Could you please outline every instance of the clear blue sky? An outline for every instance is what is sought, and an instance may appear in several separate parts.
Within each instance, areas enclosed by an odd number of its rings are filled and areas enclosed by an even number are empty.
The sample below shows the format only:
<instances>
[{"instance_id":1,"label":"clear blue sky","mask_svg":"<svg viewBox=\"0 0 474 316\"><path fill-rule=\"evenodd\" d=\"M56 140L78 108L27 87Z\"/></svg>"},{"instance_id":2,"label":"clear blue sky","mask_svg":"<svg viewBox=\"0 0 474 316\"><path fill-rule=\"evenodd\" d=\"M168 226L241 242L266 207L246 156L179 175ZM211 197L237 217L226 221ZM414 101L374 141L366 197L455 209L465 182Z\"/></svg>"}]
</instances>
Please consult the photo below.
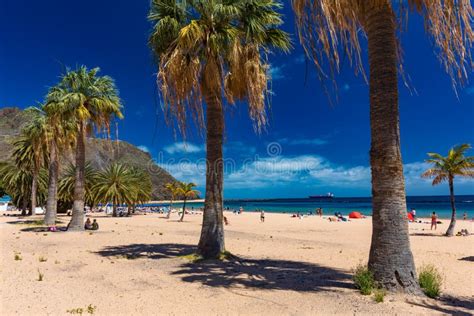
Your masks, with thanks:
<instances>
[{"instance_id":1,"label":"clear blue sky","mask_svg":"<svg viewBox=\"0 0 474 316\"><path fill-rule=\"evenodd\" d=\"M179 179L196 181L203 192L204 180L203 159L205 155L202 138L195 134L188 135L186 147L182 145L180 136L174 137L172 129L165 124L158 100L155 79L156 68L147 45L147 38L151 27L146 18L149 7L149 0L115 0L49 1L0 0L0 106L17 106L24 108L42 101L48 87L55 84L64 66L86 65L90 67L100 66L103 74L111 75L115 79L125 106L125 119L119 123L120 138L143 148ZM370 196L370 172L368 158L370 140L369 123L368 87L360 77L355 77L346 61L338 78L340 90L338 103L330 106L311 67L306 68L302 51L297 41L291 9L286 3L284 28L293 36L295 48L290 55L271 55L274 94L271 101L270 125L267 132L260 135L255 135L244 105L234 108L227 108L225 158L229 160L226 167L225 198L266 197L304 197L310 194L323 194L331 190L338 196ZM406 69L418 94L414 95L400 85L401 133L402 151L409 195L432 195L449 193L446 184L434 188L418 176L425 167L423 163L428 151L445 152L453 145L466 142L474 144L474 83L459 91L459 100L454 94L448 77L443 71L433 52L433 45L424 31L421 19L413 14L409 21L409 26L402 39ZM455 190L461 194L474 194L474 182L457 180Z\"/></svg>"}]
</instances>

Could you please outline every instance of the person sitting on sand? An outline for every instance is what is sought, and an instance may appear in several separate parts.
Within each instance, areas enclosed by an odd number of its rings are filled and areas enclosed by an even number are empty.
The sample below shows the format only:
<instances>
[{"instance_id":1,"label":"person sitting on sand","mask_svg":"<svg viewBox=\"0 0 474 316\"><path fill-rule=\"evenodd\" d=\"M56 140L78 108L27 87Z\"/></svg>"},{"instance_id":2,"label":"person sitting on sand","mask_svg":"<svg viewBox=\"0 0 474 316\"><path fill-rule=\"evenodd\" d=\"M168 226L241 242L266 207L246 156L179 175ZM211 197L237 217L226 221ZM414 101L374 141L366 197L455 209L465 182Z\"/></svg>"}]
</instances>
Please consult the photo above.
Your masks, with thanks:
<instances>
[{"instance_id":1,"label":"person sitting on sand","mask_svg":"<svg viewBox=\"0 0 474 316\"><path fill-rule=\"evenodd\" d=\"M437 216L435 212L433 212L431 216L431 231L433 228L434 227L436 231L437 227Z\"/></svg>"},{"instance_id":2,"label":"person sitting on sand","mask_svg":"<svg viewBox=\"0 0 474 316\"><path fill-rule=\"evenodd\" d=\"M225 225L229 225L229 224L228 220L226 216L223 217L224 223Z\"/></svg>"},{"instance_id":3,"label":"person sitting on sand","mask_svg":"<svg viewBox=\"0 0 474 316\"><path fill-rule=\"evenodd\" d=\"M99 226L96 219L94 219L92 225L91 229L94 230L98 230L99 228Z\"/></svg>"},{"instance_id":4,"label":"person sitting on sand","mask_svg":"<svg viewBox=\"0 0 474 316\"><path fill-rule=\"evenodd\" d=\"M91 230L92 228L92 224L90 218L87 218L87 219L84 225L84 229L87 230Z\"/></svg>"},{"instance_id":5,"label":"person sitting on sand","mask_svg":"<svg viewBox=\"0 0 474 316\"><path fill-rule=\"evenodd\" d=\"M264 210L261 210L260 215L260 221L263 223L265 220L265 214Z\"/></svg>"}]
</instances>

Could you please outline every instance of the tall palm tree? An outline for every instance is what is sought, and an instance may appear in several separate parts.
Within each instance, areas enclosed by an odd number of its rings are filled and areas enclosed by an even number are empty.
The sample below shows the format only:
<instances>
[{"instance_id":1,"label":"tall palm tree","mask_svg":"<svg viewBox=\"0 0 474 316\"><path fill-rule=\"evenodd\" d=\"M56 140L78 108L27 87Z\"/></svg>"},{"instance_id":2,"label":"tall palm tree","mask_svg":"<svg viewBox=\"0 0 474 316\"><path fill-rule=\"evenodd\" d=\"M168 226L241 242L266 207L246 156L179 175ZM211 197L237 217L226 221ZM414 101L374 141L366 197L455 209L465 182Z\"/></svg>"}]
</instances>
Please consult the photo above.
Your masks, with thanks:
<instances>
[{"instance_id":1,"label":"tall palm tree","mask_svg":"<svg viewBox=\"0 0 474 316\"><path fill-rule=\"evenodd\" d=\"M193 189L197 186L193 183L178 182L177 185L177 195L182 197L183 199L183 206L182 213L180 219L181 223L183 221L186 209L186 202L188 198L195 198L199 193L198 191Z\"/></svg>"},{"instance_id":2,"label":"tall palm tree","mask_svg":"<svg viewBox=\"0 0 474 316\"><path fill-rule=\"evenodd\" d=\"M44 221L46 225L54 225L56 221L58 200L59 168L59 153L67 151L74 145L76 125L74 119L67 116L66 109L61 99L62 94L56 92L58 88L54 87L49 90L46 102L43 107L46 117L49 135L49 168L48 191L45 216Z\"/></svg>"},{"instance_id":3,"label":"tall palm tree","mask_svg":"<svg viewBox=\"0 0 474 316\"><path fill-rule=\"evenodd\" d=\"M169 210L167 214L167 218L169 219L172 211L172 207L173 203L176 198L177 192L177 184L175 183L167 183L166 185L165 183L165 187L170 193L171 197L170 201Z\"/></svg>"},{"instance_id":4,"label":"tall palm tree","mask_svg":"<svg viewBox=\"0 0 474 316\"><path fill-rule=\"evenodd\" d=\"M471 49L474 38L472 27L472 8L469 0L439 1L407 0L292 0L298 26L300 42L303 44L307 57L314 62L320 78L334 79L334 73L339 72L342 51L358 71L365 75L361 54L360 35L366 34L368 41L368 51L370 74L370 101L371 145L370 156L372 175L373 231L369 262L369 266L377 282L389 289L400 289L407 292L420 293L412 253L410 247L406 217L406 203L402 161L400 149L398 94L398 66L401 61L396 33L398 25L404 25L396 20L406 17L407 5L425 18L427 31L432 35L439 49L439 57L455 84L457 78L463 84L468 72L466 68L471 61ZM328 60L329 67L324 66L324 60Z\"/></svg>"},{"instance_id":5,"label":"tall palm tree","mask_svg":"<svg viewBox=\"0 0 474 316\"><path fill-rule=\"evenodd\" d=\"M76 125L76 149L75 153L76 157L76 171L74 191L74 199L72 217L69 227L70 230L83 230L84 218L84 198L85 146L86 136L92 136L94 129L100 132L104 130L108 133L110 128L110 121L115 116L119 118L123 117L121 110L122 106L118 95L118 91L112 78L98 75L99 68L88 69L84 65L75 71L69 70L63 75L59 84L50 91L49 96L60 103L63 107L63 113L74 121Z\"/></svg>"},{"instance_id":6,"label":"tall palm tree","mask_svg":"<svg viewBox=\"0 0 474 316\"><path fill-rule=\"evenodd\" d=\"M97 201L104 203L112 202L113 210L113 217L117 217L117 206L121 204L127 204L131 205L134 201L136 194L138 183L131 172L130 168L123 164L113 163L104 170L99 172L97 175L96 181L92 188L92 191Z\"/></svg>"},{"instance_id":7,"label":"tall palm tree","mask_svg":"<svg viewBox=\"0 0 474 316\"><path fill-rule=\"evenodd\" d=\"M468 144L461 144L463 145L456 146L450 149L447 156L445 157L437 153L428 153L429 159L425 160L433 166L423 173L421 177L429 178L433 178L432 186L434 186L446 181L448 181L450 193L450 199L452 210L451 222L446 232L446 236L453 236L456 222L456 213L454 189L454 179L456 176L474 178L474 156L469 156L467 157L463 154L472 147Z\"/></svg>"},{"instance_id":8,"label":"tall palm tree","mask_svg":"<svg viewBox=\"0 0 474 316\"><path fill-rule=\"evenodd\" d=\"M21 131L20 137L13 142L13 148L12 156L18 168L22 168L31 172L32 177L31 190L30 189L31 198L29 215L35 215L35 211L37 204L37 199L38 183L40 170L44 167L48 160L48 128L45 114L39 107L31 107L24 110L32 118L25 127Z\"/></svg>"},{"instance_id":9,"label":"tall palm tree","mask_svg":"<svg viewBox=\"0 0 474 316\"><path fill-rule=\"evenodd\" d=\"M275 11L282 6L275 0L235 0L191 1L152 0L149 19L154 25L149 43L159 63L158 83L164 102L164 109L167 117L174 117L182 134L186 133L188 116L192 116L199 127L206 127L207 164L206 169L206 187L203 223L198 249L199 254L205 258L216 257L225 250L223 218L223 160L224 107L225 101L232 103L237 100L247 101L250 115L258 131L266 122L265 97L268 92L268 66L265 57L271 47L288 51L290 47L288 35L277 28L282 23L280 14ZM202 101L206 103L206 122L204 123L204 113Z\"/></svg>"}]
</instances>

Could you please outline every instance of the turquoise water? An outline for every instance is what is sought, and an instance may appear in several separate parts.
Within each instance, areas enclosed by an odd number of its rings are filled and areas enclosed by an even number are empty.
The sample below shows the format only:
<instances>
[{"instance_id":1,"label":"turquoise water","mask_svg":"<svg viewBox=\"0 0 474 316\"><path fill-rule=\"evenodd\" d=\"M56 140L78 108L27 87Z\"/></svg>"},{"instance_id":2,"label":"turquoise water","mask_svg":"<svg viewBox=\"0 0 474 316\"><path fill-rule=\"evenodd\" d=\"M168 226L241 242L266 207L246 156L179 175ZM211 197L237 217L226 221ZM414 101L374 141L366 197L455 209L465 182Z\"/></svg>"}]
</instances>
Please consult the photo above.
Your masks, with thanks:
<instances>
[{"instance_id":1,"label":"turquoise water","mask_svg":"<svg viewBox=\"0 0 474 316\"><path fill-rule=\"evenodd\" d=\"M294 199L276 199L254 200L226 200L223 205L232 209L238 209L242 206L245 211L265 210L266 212L287 213L293 213L300 212L305 213L313 211L317 208L323 208L325 215L330 215L337 211L345 215L355 210L359 211L365 215L371 215L372 211L371 198L346 198L342 197L329 200L321 200L304 198ZM451 218L451 209L449 196L411 196L407 198L407 209L415 208L417 213L417 217L429 217L434 210L437 213L439 218ZM470 219L474 217L474 195L456 196L457 217L461 219L465 211ZM189 207L199 208L204 206L202 203L188 203ZM179 203L174 206L179 207Z\"/></svg>"}]
</instances>

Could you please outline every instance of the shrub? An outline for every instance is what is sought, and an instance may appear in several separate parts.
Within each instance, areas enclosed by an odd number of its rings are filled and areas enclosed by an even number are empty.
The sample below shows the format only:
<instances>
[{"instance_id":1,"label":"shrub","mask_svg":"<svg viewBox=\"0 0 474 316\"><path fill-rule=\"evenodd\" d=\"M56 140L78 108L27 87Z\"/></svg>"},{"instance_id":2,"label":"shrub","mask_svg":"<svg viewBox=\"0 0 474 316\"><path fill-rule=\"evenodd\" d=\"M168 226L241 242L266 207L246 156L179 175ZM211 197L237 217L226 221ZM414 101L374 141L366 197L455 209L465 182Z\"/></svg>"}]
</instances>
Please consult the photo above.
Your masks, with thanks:
<instances>
[{"instance_id":1,"label":"shrub","mask_svg":"<svg viewBox=\"0 0 474 316\"><path fill-rule=\"evenodd\" d=\"M374 300L378 303L384 302L384 299L386 294L386 290L385 290L381 288L374 290Z\"/></svg>"},{"instance_id":2,"label":"shrub","mask_svg":"<svg viewBox=\"0 0 474 316\"><path fill-rule=\"evenodd\" d=\"M40 256L38 260L40 261L38 262L46 262L47 260L48 259L42 256Z\"/></svg>"},{"instance_id":3,"label":"shrub","mask_svg":"<svg viewBox=\"0 0 474 316\"><path fill-rule=\"evenodd\" d=\"M22 259L21 254L19 253L15 253L14 258L15 261L21 261Z\"/></svg>"},{"instance_id":4,"label":"shrub","mask_svg":"<svg viewBox=\"0 0 474 316\"><path fill-rule=\"evenodd\" d=\"M431 298L439 297L442 283L442 277L436 268L432 265L425 265L420 268L419 273L419 282L420 286L423 290L426 295Z\"/></svg>"},{"instance_id":5,"label":"shrub","mask_svg":"<svg viewBox=\"0 0 474 316\"><path fill-rule=\"evenodd\" d=\"M43 272L42 274L38 268L38 281L43 281L44 276Z\"/></svg>"},{"instance_id":6,"label":"shrub","mask_svg":"<svg viewBox=\"0 0 474 316\"><path fill-rule=\"evenodd\" d=\"M358 266L357 266L354 272L353 280L355 284L356 287L360 290L361 294L366 295L370 295L375 287L375 283L374 279L373 274L368 268L368 267L364 265L360 265Z\"/></svg>"}]
</instances>

